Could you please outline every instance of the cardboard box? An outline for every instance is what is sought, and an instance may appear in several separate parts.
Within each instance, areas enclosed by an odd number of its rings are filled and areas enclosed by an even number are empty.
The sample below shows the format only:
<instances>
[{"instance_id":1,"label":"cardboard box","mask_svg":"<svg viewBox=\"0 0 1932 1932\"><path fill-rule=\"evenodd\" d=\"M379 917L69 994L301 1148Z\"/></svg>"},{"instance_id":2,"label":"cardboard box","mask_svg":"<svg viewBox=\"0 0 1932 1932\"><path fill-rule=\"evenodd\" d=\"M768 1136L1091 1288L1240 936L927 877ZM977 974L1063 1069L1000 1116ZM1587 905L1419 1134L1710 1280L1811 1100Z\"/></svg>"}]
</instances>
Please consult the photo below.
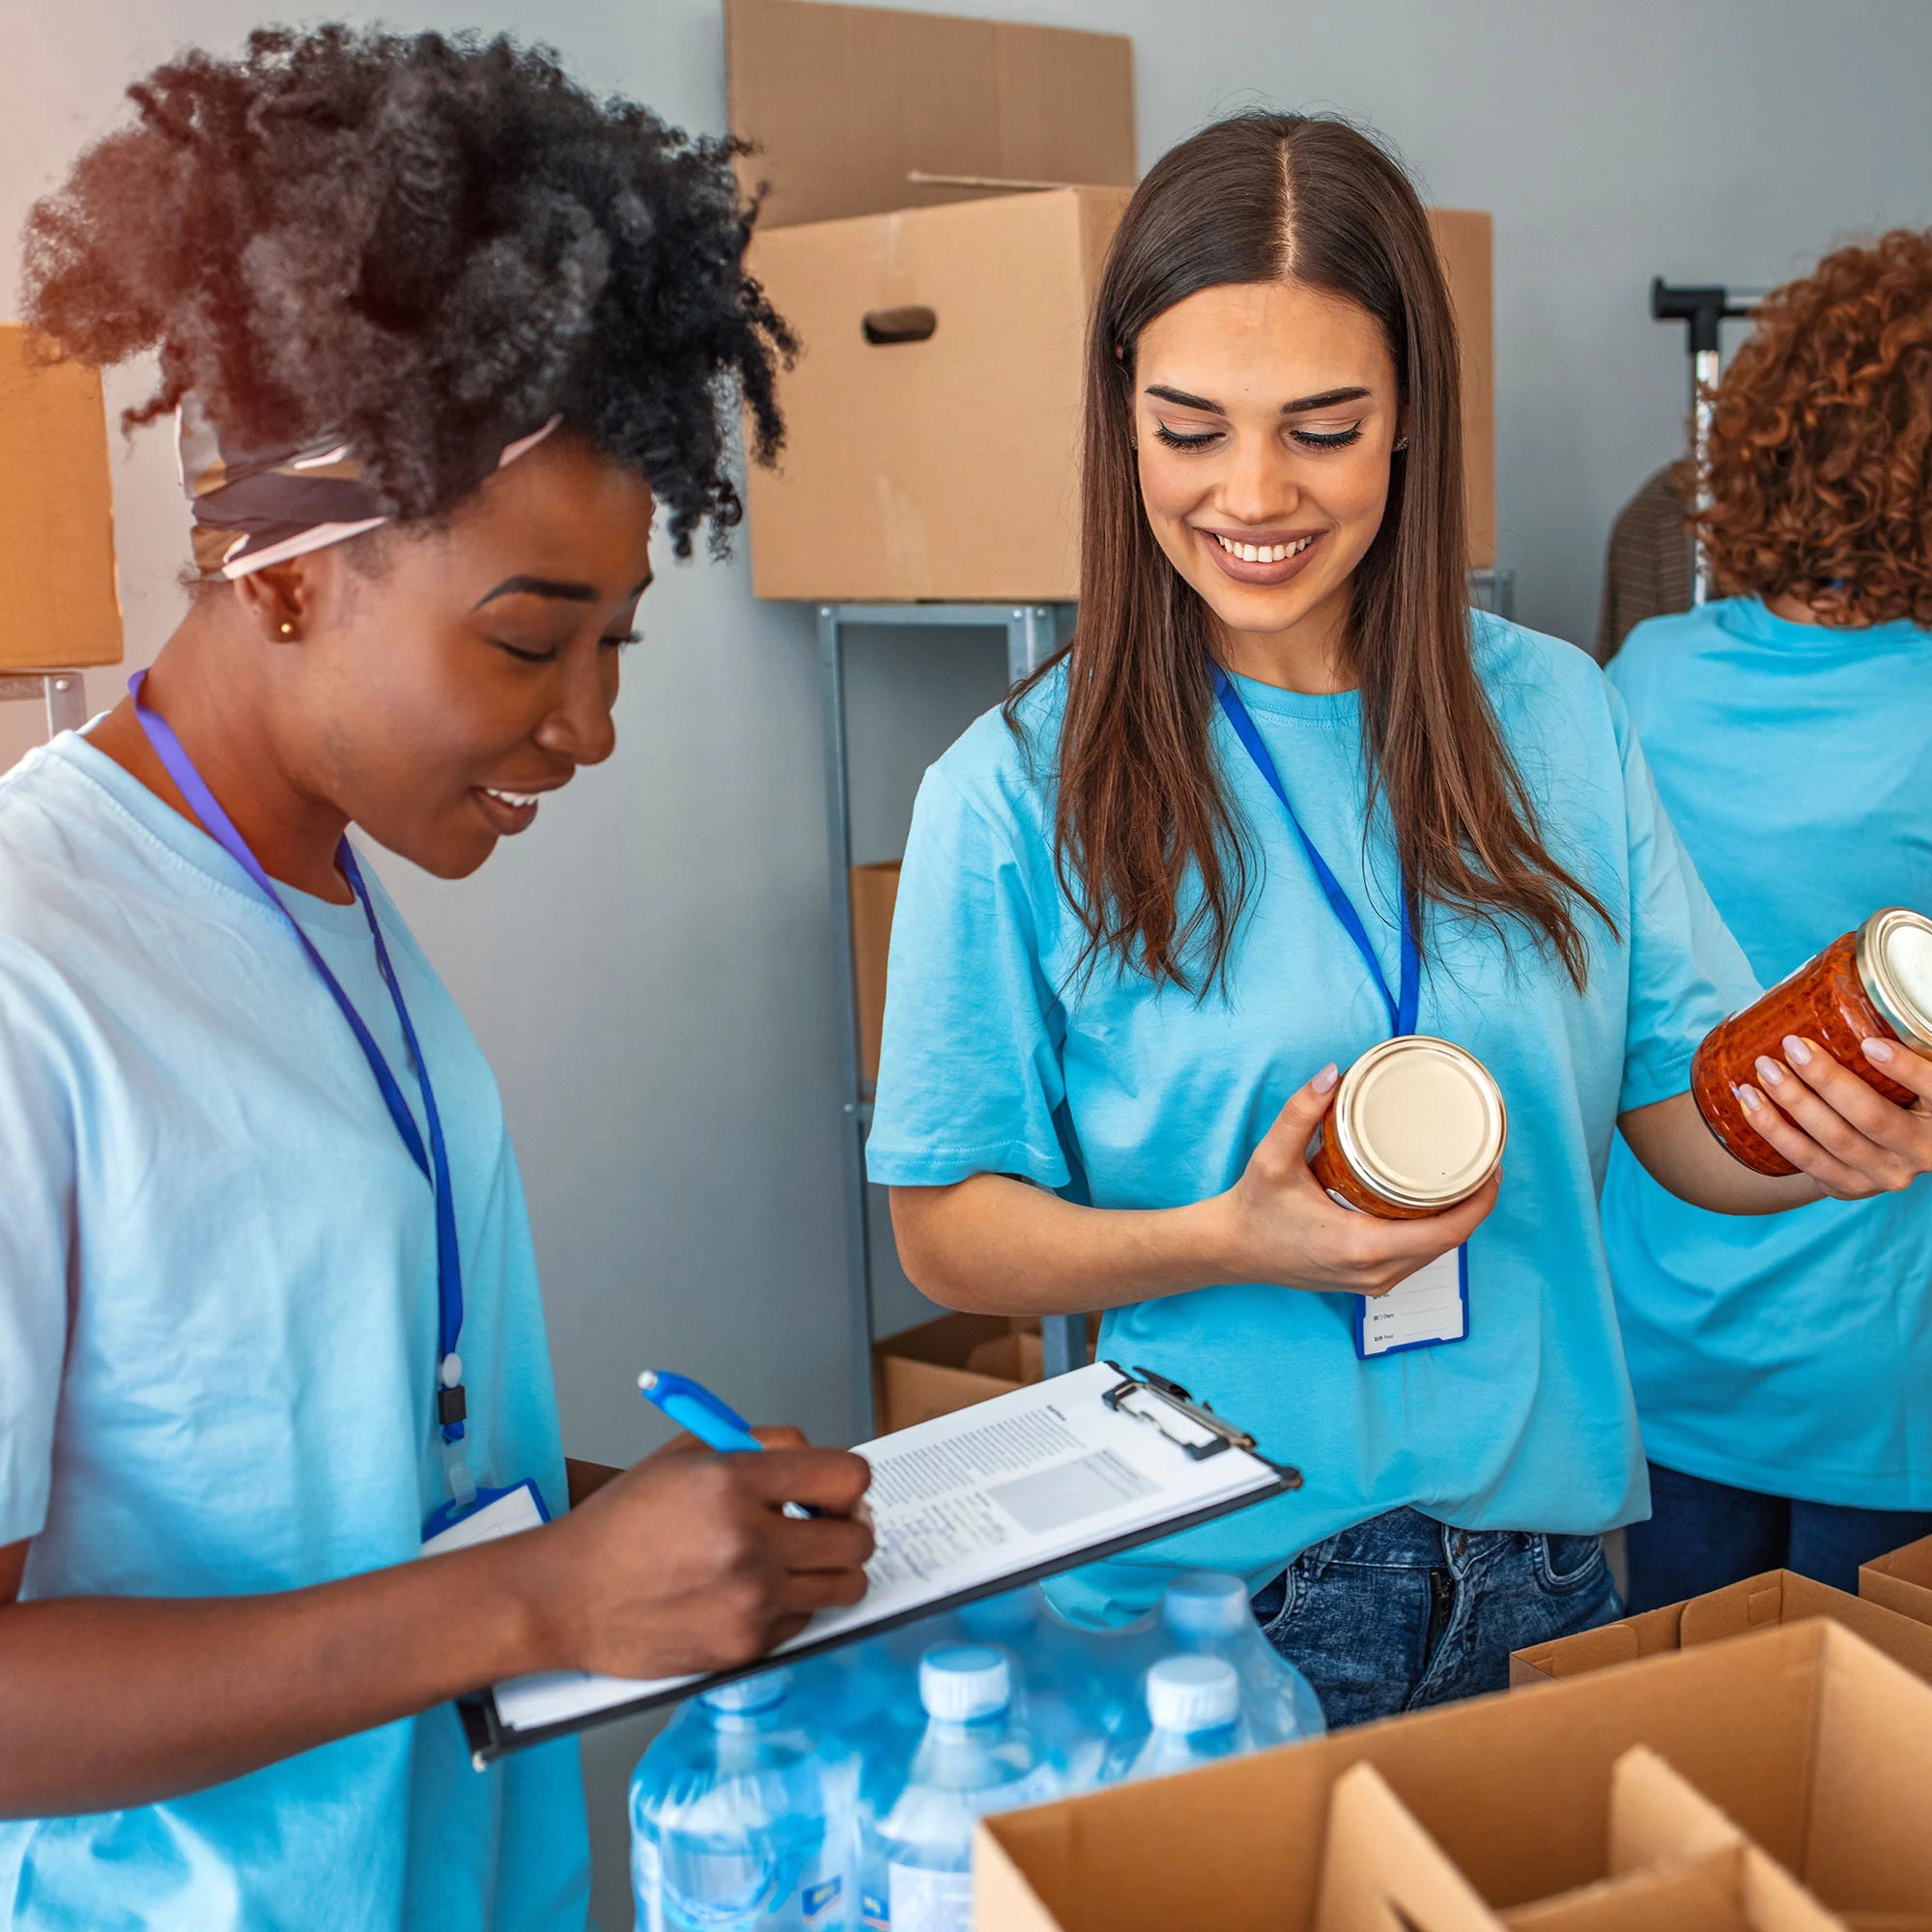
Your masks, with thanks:
<instances>
[{"instance_id":1,"label":"cardboard box","mask_svg":"<svg viewBox=\"0 0 1932 1932\"><path fill-rule=\"evenodd\" d=\"M1593 1881L1548 1898L1498 1911L1468 1882L1452 1852L1424 1829L1372 1764L1358 1764L1342 1775L1334 1788L1315 1922L1316 1932L1383 1932L1394 1923L1417 1932L1845 1932L1844 1923L1748 1840L1729 1819L1646 1747L1635 1747L1612 1766L1604 1865ZM1496 1832L1519 1842L1542 1829L1538 1813L1497 1819Z\"/></svg>"},{"instance_id":2,"label":"cardboard box","mask_svg":"<svg viewBox=\"0 0 1932 1932\"><path fill-rule=\"evenodd\" d=\"M1767 1573L1706 1595L1515 1653L1511 1661L1512 1689L1571 1677L1634 1660L1712 1642L1772 1625L1823 1617L1842 1625L1921 1678L1932 1682L1932 1629L1867 1598L1857 1598L1786 1570Z\"/></svg>"},{"instance_id":3,"label":"cardboard box","mask_svg":"<svg viewBox=\"0 0 1932 1932\"><path fill-rule=\"evenodd\" d=\"M1009 1318L953 1313L875 1343L877 1427L882 1434L897 1431L1040 1380L1044 1373L1040 1324L1037 1318ZM1089 1316L1089 1353L1098 1334L1099 1317Z\"/></svg>"},{"instance_id":4,"label":"cardboard box","mask_svg":"<svg viewBox=\"0 0 1932 1932\"><path fill-rule=\"evenodd\" d=\"M883 1434L895 1432L1011 1391L1041 1376L1037 1355L1028 1376L1011 1321L1005 1318L954 1313L875 1343L877 1429Z\"/></svg>"},{"instance_id":5,"label":"cardboard box","mask_svg":"<svg viewBox=\"0 0 1932 1932\"><path fill-rule=\"evenodd\" d=\"M71 363L39 364L30 352L28 330L0 324L0 671L113 666L123 658L123 635L115 564L110 478L101 384L98 372Z\"/></svg>"},{"instance_id":6,"label":"cardboard box","mask_svg":"<svg viewBox=\"0 0 1932 1932\"><path fill-rule=\"evenodd\" d=\"M1860 1592L1861 1600L1932 1627L1932 1538L1926 1538L1888 1554L1861 1568Z\"/></svg>"},{"instance_id":7,"label":"cardboard box","mask_svg":"<svg viewBox=\"0 0 1932 1932\"><path fill-rule=\"evenodd\" d=\"M753 466L748 490L753 587L759 597L825 601L1071 601L1078 593L1078 449L1086 324L1105 254L1135 178L1131 44L1122 37L797 0L725 0L731 129L758 146L745 176L769 189L749 266L805 344L800 365L781 385L788 441L778 472ZM1431 213L1463 329L1472 564L1494 561L1491 217L1463 210Z\"/></svg>"},{"instance_id":8,"label":"cardboard box","mask_svg":"<svg viewBox=\"0 0 1932 1932\"><path fill-rule=\"evenodd\" d=\"M1371 1763L1424 1830L1454 1854L1468 1885L1499 1914L1591 1884L1607 1866L1606 1823L1614 1766L1633 1747L1645 1744L1848 1924L1916 1924L1932 1910L1932 1689L1840 1626L1816 1619L1598 1671L1526 1693L1493 1696L1353 1729L1173 1777L1125 1785L985 1821L978 1838L978 1932L1171 1932L1181 1925L1226 1932L1308 1932L1314 1921L1331 1793L1346 1770Z\"/></svg>"},{"instance_id":9,"label":"cardboard box","mask_svg":"<svg viewBox=\"0 0 1932 1932\"><path fill-rule=\"evenodd\" d=\"M806 346L797 370L780 385L787 438L779 471L752 466L748 495L753 588L760 597L846 601L979 600L1066 601L1078 594L1078 455L1085 326L1109 240L1128 198L1128 189L1064 188L758 233L750 267ZM897 317L925 333L917 340L886 340Z\"/></svg>"},{"instance_id":10,"label":"cardboard box","mask_svg":"<svg viewBox=\"0 0 1932 1932\"><path fill-rule=\"evenodd\" d=\"M888 954L901 862L893 861L851 867L850 886L859 1053L862 1081L867 1088L877 1085L886 993Z\"/></svg>"},{"instance_id":11,"label":"cardboard box","mask_svg":"<svg viewBox=\"0 0 1932 1932\"><path fill-rule=\"evenodd\" d=\"M759 227L771 230L923 206L953 206L966 197L1001 192L1000 184L1131 185L1137 180L1132 42L1125 36L810 0L724 0L730 129L758 148L739 165L748 190L765 189Z\"/></svg>"}]
</instances>

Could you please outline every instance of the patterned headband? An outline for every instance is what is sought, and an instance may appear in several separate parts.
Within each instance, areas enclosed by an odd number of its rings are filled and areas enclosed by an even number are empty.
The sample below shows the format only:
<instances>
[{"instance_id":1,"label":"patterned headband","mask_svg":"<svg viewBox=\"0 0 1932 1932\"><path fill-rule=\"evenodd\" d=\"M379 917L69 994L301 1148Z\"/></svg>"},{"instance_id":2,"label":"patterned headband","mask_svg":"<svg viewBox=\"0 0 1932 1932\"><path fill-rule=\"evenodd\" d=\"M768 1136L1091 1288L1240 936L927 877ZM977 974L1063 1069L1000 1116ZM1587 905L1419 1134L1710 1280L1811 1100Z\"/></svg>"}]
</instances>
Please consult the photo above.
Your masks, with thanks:
<instances>
[{"instance_id":1,"label":"patterned headband","mask_svg":"<svg viewBox=\"0 0 1932 1932\"><path fill-rule=\"evenodd\" d=\"M202 575L233 580L276 563L347 540L393 520L381 509L351 446L329 439L295 452L247 451L216 429L193 393L185 396L178 414L178 452L181 482L194 512L193 554ZM560 426L561 416L554 416L541 429L505 446L496 466L500 470L542 442Z\"/></svg>"}]
</instances>

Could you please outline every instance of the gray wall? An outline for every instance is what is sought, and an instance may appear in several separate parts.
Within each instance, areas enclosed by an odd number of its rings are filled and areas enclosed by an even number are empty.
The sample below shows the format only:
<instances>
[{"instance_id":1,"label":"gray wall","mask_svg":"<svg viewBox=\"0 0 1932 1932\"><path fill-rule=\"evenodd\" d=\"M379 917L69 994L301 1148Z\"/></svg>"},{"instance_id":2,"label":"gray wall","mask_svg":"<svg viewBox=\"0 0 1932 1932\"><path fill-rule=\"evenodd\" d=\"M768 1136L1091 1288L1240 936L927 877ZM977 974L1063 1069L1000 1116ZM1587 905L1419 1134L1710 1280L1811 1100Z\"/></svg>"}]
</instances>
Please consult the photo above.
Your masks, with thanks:
<instances>
[{"instance_id":1,"label":"gray wall","mask_svg":"<svg viewBox=\"0 0 1932 1932\"><path fill-rule=\"evenodd\" d=\"M808 616L753 603L742 561L665 570L625 674L619 756L547 807L541 828L459 888L384 867L496 1062L525 1166L547 1289L567 1439L574 1454L625 1461L655 1439L629 1375L647 1356L715 1378L753 1412L839 1436L849 1412L834 1093L837 1062L813 642ZM1136 39L1143 159L1220 111L1263 99L1362 115L1397 143L1435 201L1495 212L1501 558L1519 571L1519 615L1560 636L1589 638L1608 520L1636 482L1676 452L1687 389L1682 335L1646 320L1649 276L1764 283L1785 276L1837 235L1891 223L1932 223L1932 11L1911 0L1821 6L1813 0L1308 0L1293 8L1253 0L948 0L958 10L1128 32ZM120 85L186 38L226 46L258 18L256 0L70 0L11 10L0 100L0 232L10 235L77 145L110 122ZM1000 645L992 639L878 639L854 667L860 858L892 855L921 765L1000 690ZM466 9L410 0L385 14L400 23L539 28L595 87L628 90L687 126L723 128L722 29L715 0L649 0L629 9L558 0L532 15L492 0ZM130 659L150 659L173 621L185 526L163 437L151 434L118 463L117 512ZM620 1781L642 1735L632 1726L588 1746L605 1923L625 1923ZM0 713L0 765L31 738L23 707ZM907 1291L891 1296L895 1320L918 1318Z\"/></svg>"}]
</instances>

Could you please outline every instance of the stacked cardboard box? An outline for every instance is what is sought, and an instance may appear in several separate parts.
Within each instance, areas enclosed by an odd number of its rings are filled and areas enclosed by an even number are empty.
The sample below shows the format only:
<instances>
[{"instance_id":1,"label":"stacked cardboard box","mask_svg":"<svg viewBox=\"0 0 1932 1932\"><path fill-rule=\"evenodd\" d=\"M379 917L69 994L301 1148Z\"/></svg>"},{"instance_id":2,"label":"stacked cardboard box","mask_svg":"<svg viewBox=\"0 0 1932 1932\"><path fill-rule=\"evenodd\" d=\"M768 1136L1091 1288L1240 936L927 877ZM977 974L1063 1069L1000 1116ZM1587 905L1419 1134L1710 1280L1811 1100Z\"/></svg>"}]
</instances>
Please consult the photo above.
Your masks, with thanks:
<instances>
[{"instance_id":1,"label":"stacked cardboard box","mask_svg":"<svg viewBox=\"0 0 1932 1932\"><path fill-rule=\"evenodd\" d=\"M979 1932L1163 1932L1185 1925L1226 1932L1486 1931L1495 1926L1602 1932L1738 1926L1768 1932L1932 1932L1932 1687L1844 1626L1825 1619L1788 1622L1780 1612L1745 1636L1668 1649L1538 1687L1375 1724L1171 1778L1127 1785L986 1821L978 1841ZM1798 1605L1780 1580L1778 1605Z\"/></svg>"},{"instance_id":2,"label":"stacked cardboard box","mask_svg":"<svg viewBox=\"0 0 1932 1932\"><path fill-rule=\"evenodd\" d=\"M1124 37L806 0L724 0L731 131L755 145L745 179L767 191L750 267L805 345L801 363L781 387L788 439L780 470L752 469L748 496L754 591L761 597L839 601L1070 600L1078 594L1078 444L1086 324L1106 251L1137 176L1131 43ZM1436 210L1431 216L1463 333L1465 461L1473 565L1494 561L1493 382L1491 218L1483 213Z\"/></svg>"}]
</instances>

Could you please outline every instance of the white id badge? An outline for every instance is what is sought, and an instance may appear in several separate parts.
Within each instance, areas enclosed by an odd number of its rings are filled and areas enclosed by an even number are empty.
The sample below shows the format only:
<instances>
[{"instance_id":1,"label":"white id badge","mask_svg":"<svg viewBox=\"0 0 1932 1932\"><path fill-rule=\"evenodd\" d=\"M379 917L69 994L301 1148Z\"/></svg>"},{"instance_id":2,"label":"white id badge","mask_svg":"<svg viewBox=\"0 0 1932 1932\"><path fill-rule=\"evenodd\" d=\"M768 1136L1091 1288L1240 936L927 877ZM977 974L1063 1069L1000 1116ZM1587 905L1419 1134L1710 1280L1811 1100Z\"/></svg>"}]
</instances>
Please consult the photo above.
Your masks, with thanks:
<instances>
[{"instance_id":1,"label":"white id badge","mask_svg":"<svg viewBox=\"0 0 1932 1932\"><path fill-rule=\"evenodd\" d=\"M1380 1297L1359 1296L1355 1323L1355 1341L1358 1357L1365 1359L1406 1350L1438 1346L1466 1339L1468 1328L1467 1294L1467 1245L1434 1260Z\"/></svg>"},{"instance_id":2,"label":"white id badge","mask_svg":"<svg viewBox=\"0 0 1932 1932\"><path fill-rule=\"evenodd\" d=\"M458 1516L449 1504L433 1513L425 1526L421 1554L448 1553L539 1526L551 1520L533 1481L526 1480L503 1490L479 1489L476 1501L468 1512Z\"/></svg>"}]
</instances>

